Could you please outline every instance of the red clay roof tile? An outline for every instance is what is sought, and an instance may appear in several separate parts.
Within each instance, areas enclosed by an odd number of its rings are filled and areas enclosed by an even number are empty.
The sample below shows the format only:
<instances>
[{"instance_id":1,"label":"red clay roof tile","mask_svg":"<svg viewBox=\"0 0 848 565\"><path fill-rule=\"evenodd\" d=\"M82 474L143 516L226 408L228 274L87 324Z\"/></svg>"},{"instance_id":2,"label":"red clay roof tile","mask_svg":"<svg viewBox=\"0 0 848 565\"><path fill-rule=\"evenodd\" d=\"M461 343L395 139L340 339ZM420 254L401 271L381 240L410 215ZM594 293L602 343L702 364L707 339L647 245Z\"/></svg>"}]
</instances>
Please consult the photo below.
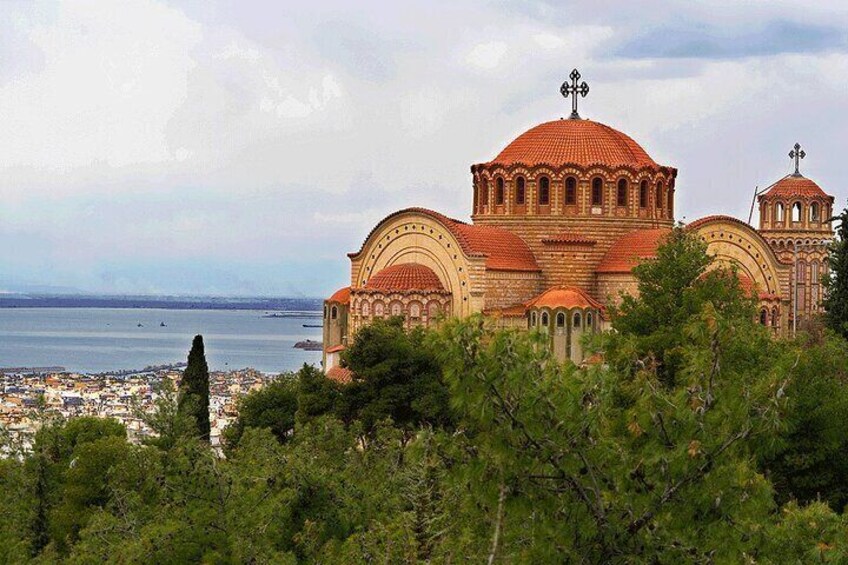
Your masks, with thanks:
<instances>
[{"instance_id":1,"label":"red clay roof tile","mask_svg":"<svg viewBox=\"0 0 848 565\"><path fill-rule=\"evenodd\" d=\"M801 175L790 174L770 186L759 198L778 196L783 197L821 197L827 199L833 198L825 193L815 182Z\"/></svg>"},{"instance_id":2,"label":"red clay roof tile","mask_svg":"<svg viewBox=\"0 0 848 565\"><path fill-rule=\"evenodd\" d=\"M603 311L604 309L603 305L591 297L583 290L577 287L552 287L527 303L525 308L593 308Z\"/></svg>"},{"instance_id":3,"label":"red clay roof tile","mask_svg":"<svg viewBox=\"0 0 848 565\"><path fill-rule=\"evenodd\" d=\"M671 232L670 228L654 228L634 231L619 238L612 246L606 254L596 270L597 273L628 273L644 259L654 258L663 238Z\"/></svg>"},{"instance_id":4,"label":"red clay roof tile","mask_svg":"<svg viewBox=\"0 0 848 565\"><path fill-rule=\"evenodd\" d=\"M327 299L327 302L333 302L341 304L349 304L350 300L350 287L345 287L336 291L331 297Z\"/></svg>"},{"instance_id":5,"label":"red clay roof tile","mask_svg":"<svg viewBox=\"0 0 848 565\"><path fill-rule=\"evenodd\" d=\"M532 128L516 138L491 161L486 165L499 165L507 167L518 163L527 166L548 165L556 167L566 164L572 164L583 167L602 165L613 167L624 166L639 169L647 167L657 169L659 165L632 138L621 132L598 122L580 119L561 119L543 123Z\"/></svg>"},{"instance_id":6,"label":"red clay roof tile","mask_svg":"<svg viewBox=\"0 0 848 565\"><path fill-rule=\"evenodd\" d=\"M333 366L326 374L327 378L336 382L340 384L347 384L351 382L353 378L353 372L349 369L338 366Z\"/></svg>"},{"instance_id":7,"label":"red clay roof tile","mask_svg":"<svg viewBox=\"0 0 848 565\"><path fill-rule=\"evenodd\" d=\"M364 288L368 290L391 291L429 291L444 292L445 288L436 274L428 267L415 263L403 263L387 267L372 276L367 282Z\"/></svg>"}]
</instances>

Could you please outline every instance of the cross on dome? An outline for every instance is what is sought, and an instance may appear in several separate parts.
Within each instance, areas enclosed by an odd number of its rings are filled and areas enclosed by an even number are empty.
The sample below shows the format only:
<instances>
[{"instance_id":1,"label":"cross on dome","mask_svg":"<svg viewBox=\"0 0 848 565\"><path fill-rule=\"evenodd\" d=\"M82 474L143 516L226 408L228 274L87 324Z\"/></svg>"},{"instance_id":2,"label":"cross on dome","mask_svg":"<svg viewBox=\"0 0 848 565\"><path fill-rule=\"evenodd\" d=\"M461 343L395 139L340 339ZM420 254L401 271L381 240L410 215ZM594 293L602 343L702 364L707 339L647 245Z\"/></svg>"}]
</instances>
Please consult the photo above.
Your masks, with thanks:
<instances>
[{"instance_id":1,"label":"cross on dome","mask_svg":"<svg viewBox=\"0 0 848 565\"><path fill-rule=\"evenodd\" d=\"M795 167L794 176L801 176L799 169L800 160L806 157L806 152L802 149L800 144L796 142L793 149L789 153L789 157L794 160Z\"/></svg>"},{"instance_id":2,"label":"cross on dome","mask_svg":"<svg viewBox=\"0 0 848 565\"><path fill-rule=\"evenodd\" d=\"M578 81L582 76L576 68L570 73L571 85L566 80L562 85L560 91L563 97L567 98L571 95L572 99L572 111L569 119L581 119L577 111L577 100L578 94L585 98L589 91L589 85L584 81L578 85Z\"/></svg>"}]
</instances>

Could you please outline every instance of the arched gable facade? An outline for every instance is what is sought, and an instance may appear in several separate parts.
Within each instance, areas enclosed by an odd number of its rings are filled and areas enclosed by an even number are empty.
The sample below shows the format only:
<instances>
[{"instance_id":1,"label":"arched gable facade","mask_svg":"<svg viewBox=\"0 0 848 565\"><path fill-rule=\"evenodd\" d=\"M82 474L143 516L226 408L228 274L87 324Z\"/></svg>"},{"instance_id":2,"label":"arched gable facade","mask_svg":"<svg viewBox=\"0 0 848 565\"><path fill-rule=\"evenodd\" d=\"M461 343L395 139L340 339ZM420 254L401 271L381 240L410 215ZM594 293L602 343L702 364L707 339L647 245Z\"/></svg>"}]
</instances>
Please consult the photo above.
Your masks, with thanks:
<instances>
[{"instance_id":1,"label":"arched gable facade","mask_svg":"<svg viewBox=\"0 0 848 565\"><path fill-rule=\"evenodd\" d=\"M770 314L776 305L780 311L778 331L782 334L786 333L789 308L791 265L781 262L763 237L753 228L744 222L728 216L711 216L691 222L686 228L692 230L706 242L708 254L715 258L714 267L727 266L735 266L741 275L752 281L759 295L762 308L767 308Z\"/></svg>"}]
</instances>

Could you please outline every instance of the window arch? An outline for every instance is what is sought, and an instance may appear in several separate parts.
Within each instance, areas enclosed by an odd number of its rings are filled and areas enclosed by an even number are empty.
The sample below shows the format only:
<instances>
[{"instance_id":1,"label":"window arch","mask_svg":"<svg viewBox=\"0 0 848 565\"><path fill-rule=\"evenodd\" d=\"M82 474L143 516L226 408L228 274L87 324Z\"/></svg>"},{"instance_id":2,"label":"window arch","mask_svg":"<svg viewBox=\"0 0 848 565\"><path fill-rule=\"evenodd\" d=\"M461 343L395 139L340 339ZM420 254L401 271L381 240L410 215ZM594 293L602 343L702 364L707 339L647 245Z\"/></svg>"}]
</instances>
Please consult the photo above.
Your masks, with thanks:
<instances>
[{"instance_id":1,"label":"window arch","mask_svg":"<svg viewBox=\"0 0 848 565\"><path fill-rule=\"evenodd\" d=\"M816 222L819 221L820 215L820 210L818 202L813 202L810 206L810 221Z\"/></svg>"},{"instance_id":2,"label":"window arch","mask_svg":"<svg viewBox=\"0 0 848 565\"><path fill-rule=\"evenodd\" d=\"M363 301L361 307L361 312L362 316L367 317L370 315L370 303L367 301Z\"/></svg>"},{"instance_id":3,"label":"window arch","mask_svg":"<svg viewBox=\"0 0 848 565\"><path fill-rule=\"evenodd\" d=\"M656 187L656 192L655 205L657 209L663 209L663 182L658 180Z\"/></svg>"},{"instance_id":4,"label":"window arch","mask_svg":"<svg viewBox=\"0 0 848 565\"><path fill-rule=\"evenodd\" d=\"M573 315L572 323L572 327L575 329L580 329L582 324L582 318L580 312L575 312Z\"/></svg>"},{"instance_id":5,"label":"window arch","mask_svg":"<svg viewBox=\"0 0 848 565\"><path fill-rule=\"evenodd\" d=\"M803 261L798 261L797 266L797 277L796 279L798 283L804 283L806 279L806 263Z\"/></svg>"},{"instance_id":6,"label":"window arch","mask_svg":"<svg viewBox=\"0 0 848 565\"><path fill-rule=\"evenodd\" d=\"M549 324L549 316L547 312L543 312L541 315L541 325L546 328Z\"/></svg>"},{"instance_id":7,"label":"window arch","mask_svg":"<svg viewBox=\"0 0 848 565\"><path fill-rule=\"evenodd\" d=\"M515 181L515 200L517 205L525 205L525 192L526 190L525 186L526 182L523 176L518 176Z\"/></svg>"},{"instance_id":8,"label":"window arch","mask_svg":"<svg viewBox=\"0 0 848 565\"><path fill-rule=\"evenodd\" d=\"M439 304L434 301L428 304L428 318L432 319L437 318L440 314L441 309Z\"/></svg>"},{"instance_id":9,"label":"window arch","mask_svg":"<svg viewBox=\"0 0 848 565\"><path fill-rule=\"evenodd\" d=\"M785 210L783 202L776 202L774 209L774 218L776 222L783 222L784 218Z\"/></svg>"},{"instance_id":10,"label":"window arch","mask_svg":"<svg viewBox=\"0 0 848 565\"><path fill-rule=\"evenodd\" d=\"M792 211L791 222L800 222L802 218L802 206L800 202L795 202L792 206Z\"/></svg>"},{"instance_id":11,"label":"window arch","mask_svg":"<svg viewBox=\"0 0 848 565\"><path fill-rule=\"evenodd\" d=\"M763 308L760 312L759 321L760 324L764 326L768 326L768 313L767 309Z\"/></svg>"},{"instance_id":12,"label":"window arch","mask_svg":"<svg viewBox=\"0 0 848 565\"><path fill-rule=\"evenodd\" d=\"M544 176L539 179L539 205L549 205L550 201L550 178Z\"/></svg>"},{"instance_id":13,"label":"window arch","mask_svg":"<svg viewBox=\"0 0 848 565\"><path fill-rule=\"evenodd\" d=\"M603 203L603 180L599 177L595 177L592 181L592 195L591 202L593 206L601 206Z\"/></svg>"},{"instance_id":14,"label":"window arch","mask_svg":"<svg viewBox=\"0 0 848 565\"><path fill-rule=\"evenodd\" d=\"M481 183L480 196L480 201L481 211L483 207L488 205L488 183L486 179L482 179Z\"/></svg>"},{"instance_id":15,"label":"window arch","mask_svg":"<svg viewBox=\"0 0 848 565\"><path fill-rule=\"evenodd\" d=\"M639 204L640 208L646 208L648 204L648 181L644 180L640 184L639 200Z\"/></svg>"},{"instance_id":16,"label":"window arch","mask_svg":"<svg viewBox=\"0 0 848 565\"><path fill-rule=\"evenodd\" d=\"M590 312L586 314L586 327L591 330L593 327L593 316L591 312Z\"/></svg>"},{"instance_id":17,"label":"window arch","mask_svg":"<svg viewBox=\"0 0 848 565\"><path fill-rule=\"evenodd\" d=\"M402 304L399 302L395 302L391 304L391 316L401 316L403 313Z\"/></svg>"},{"instance_id":18,"label":"window arch","mask_svg":"<svg viewBox=\"0 0 848 565\"><path fill-rule=\"evenodd\" d=\"M617 206L623 207L627 205L627 201L628 183L626 179L622 178L623 179L619 179L617 187Z\"/></svg>"},{"instance_id":19,"label":"window arch","mask_svg":"<svg viewBox=\"0 0 848 565\"><path fill-rule=\"evenodd\" d=\"M382 317L384 314L384 304L379 301L374 304L374 316L377 317Z\"/></svg>"},{"instance_id":20,"label":"window arch","mask_svg":"<svg viewBox=\"0 0 848 565\"><path fill-rule=\"evenodd\" d=\"M537 314L535 311L530 313L530 326L534 328L537 324Z\"/></svg>"},{"instance_id":21,"label":"window arch","mask_svg":"<svg viewBox=\"0 0 848 565\"><path fill-rule=\"evenodd\" d=\"M559 312L556 316L556 326L557 328L561 328L565 326L565 315L563 312Z\"/></svg>"},{"instance_id":22,"label":"window arch","mask_svg":"<svg viewBox=\"0 0 848 565\"><path fill-rule=\"evenodd\" d=\"M779 313L778 308L774 307L771 312L771 325L774 329L778 327L779 319Z\"/></svg>"},{"instance_id":23,"label":"window arch","mask_svg":"<svg viewBox=\"0 0 848 565\"><path fill-rule=\"evenodd\" d=\"M504 181L502 177L498 177L496 180L495 201L496 205L504 205Z\"/></svg>"},{"instance_id":24,"label":"window arch","mask_svg":"<svg viewBox=\"0 0 848 565\"><path fill-rule=\"evenodd\" d=\"M577 200L576 196L577 180L573 177L567 177L565 183L565 205L575 205Z\"/></svg>"},{"instance_id":25,"label":"window arch","mask_svg":"<svg viewBox=\"0 0 848 565\"><path fill-rule=\"evenodd\" d=\"M421 308L418 302L412 302L409 306L409 314L410 318L417 319L421 317Z\"/></svg>"},{"instance_id":26,"label":"window arch","mask_svg":"<svg viewBox=\"0 0 848 565\"><path fill-rule=\"evenodd\" d=\"M336 320L338 317L338 310L337 306L333 305L331 309L331 318L332 320Z\"/></svg>"},{"instance_id":27,"label":"window arch","mask_svg":"<svg viewBox=\"0 0 848 565\"><path fill-rule=\"evenodd\" d=\"M811 280L812 284L819 284L820 280L820 263L815 259L811 264Z\"/></svg>"}]
</instances>

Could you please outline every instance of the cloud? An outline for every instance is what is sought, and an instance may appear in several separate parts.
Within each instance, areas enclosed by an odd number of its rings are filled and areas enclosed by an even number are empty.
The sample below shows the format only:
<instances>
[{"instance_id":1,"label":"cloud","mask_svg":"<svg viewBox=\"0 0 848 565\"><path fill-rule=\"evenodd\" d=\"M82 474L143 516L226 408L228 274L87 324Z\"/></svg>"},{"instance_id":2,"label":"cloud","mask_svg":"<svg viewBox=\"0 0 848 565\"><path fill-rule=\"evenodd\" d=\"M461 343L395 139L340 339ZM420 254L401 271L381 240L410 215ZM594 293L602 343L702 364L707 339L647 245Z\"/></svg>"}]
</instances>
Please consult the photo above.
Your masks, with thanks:
<instances>
[{"instance_id":1,"label":"cloud","mask_svg":"<svg viewBox=\"0 0 848 565\"><path fill-rule=\"evenodd\" d=\"M492 70L499 66L508 49L507 44L501 41L491 41L477 44L473 47L467 55L466 60L471 66L486 70Z\"/></svg>"}]
</instances>

